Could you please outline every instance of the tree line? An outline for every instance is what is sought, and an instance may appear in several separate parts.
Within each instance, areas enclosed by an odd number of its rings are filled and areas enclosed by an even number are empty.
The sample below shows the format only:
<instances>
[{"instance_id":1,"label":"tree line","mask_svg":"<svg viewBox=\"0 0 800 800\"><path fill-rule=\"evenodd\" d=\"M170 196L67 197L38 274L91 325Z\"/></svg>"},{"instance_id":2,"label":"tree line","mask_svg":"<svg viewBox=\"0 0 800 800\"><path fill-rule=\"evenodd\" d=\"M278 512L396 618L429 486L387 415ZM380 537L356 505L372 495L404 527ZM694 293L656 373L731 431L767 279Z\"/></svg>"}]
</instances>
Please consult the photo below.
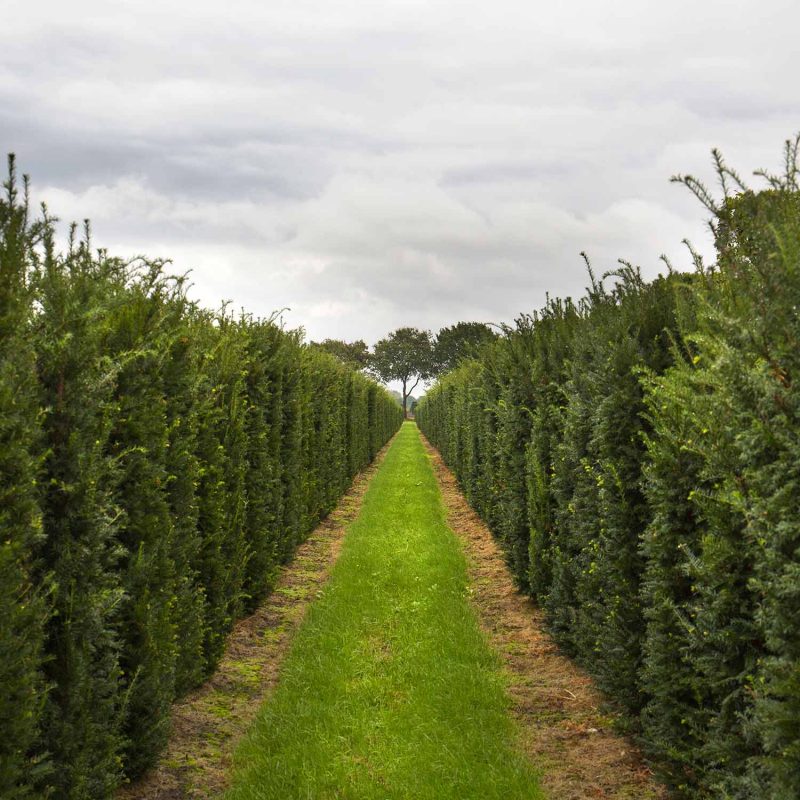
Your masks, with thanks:
<instances>
[{"instance_id":1,"label":"tree line","mask_svg":"<svg viewBox=\"0 0 800 800\"><path fill-rule=\"evenodd\" d=\"M363 340L349 343L341 340L327 339L314 345L338 358L355 369L363 370L384 382L398 381L402 385L401 402L404 412L408 413L408 400L420 382L441 375L454 368L465 358L477 355L483 346L498 336L487 323L473 322L460 322L452 326L443 327L435 337L428 331L410 327L402 327L392 332L377 342L371 352Z\"/></svg>"},{"instance_id":2,"label":"tree line","mask_svg":"<svg viewBox=\"0 0 800 800\"><path fill-rule=\"evenodd\" d=\"M518 585L546 610L549 627L562 647L581 661L616 702L677 796L785 800L800 797L800 395L796 383L800 368L800 206L798 140L787 142L783 174L763 174L769 186L754 191L715 153L721 201L690 175L680 178L711 211L717 263L708 267L694 251L694 273L669 273L647 283L630 263L592 283L580 301L553 299L539 312L522 316L476 360L467 361L436 384L417 406L417 422L454 470L468 498L502 542Z\"/></svg>"},{"instance_id":3,"label":"tree line","mask_svg":"<svg viewBox=\"0 0 800 800\"><path fill-rule=\"evenodd\" d=\"M49 797L73 800L106 799L125 778L134 778L152 765L167 740L170 704L213 672L235 619L254 609L272 586L279 567L402 423L402 409L382 387L271 320L204 309L187 299L185 279L171 276L164 261L120 260L92 247L89 227L72 230L65 250L57 249L55 222L45 210L35 219L28 203L28 185L17 181L12 160L0 206L0 687L0 796L6 800Z\"/></svg>"}]
</instances>

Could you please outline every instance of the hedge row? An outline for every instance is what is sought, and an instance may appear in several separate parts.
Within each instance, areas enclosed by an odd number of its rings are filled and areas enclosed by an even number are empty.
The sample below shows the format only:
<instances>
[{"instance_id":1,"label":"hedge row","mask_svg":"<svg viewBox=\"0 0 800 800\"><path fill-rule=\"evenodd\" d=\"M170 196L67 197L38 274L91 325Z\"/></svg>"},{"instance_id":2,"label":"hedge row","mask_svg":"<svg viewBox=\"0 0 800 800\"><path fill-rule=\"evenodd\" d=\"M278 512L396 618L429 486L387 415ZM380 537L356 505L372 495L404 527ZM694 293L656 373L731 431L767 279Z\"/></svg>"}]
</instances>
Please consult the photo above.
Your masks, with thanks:
<instances>
[{"instance_id":1,"label":"hedge row","mask_svg":"<svg viewBox=\"0 0 800 800\"><path fill-rule=\"evenodd\" d=\"M800 208L794 147L786 174L764 192L745 191L713 207L718 264L691 274L671 274L646 284L635 269L622 267L611 290L596 281L581 302L553 301L540 313L519 319L501 340L439 382L416 408L417 423L452 467L469 499L504 544L516 579L543 606L557 641L577 657L630 715L645 744L678 796L788 800L800 796L800 393Z\"/></svg>"},{"instance_id":2,"label":"hedge row","mask_svg":"<svg viewBox=\"0 0 800 800\"><path fill-rule=\"evenodd\" d=\"M18 196L12 169L0 211L0 601L0 798L51 797L87 800L109 797L124 777L134 777L153 764L167 737L170 703L213 672L233 622L269 593L277 569L401 424L402 410L385 390L272 322L205 311L187 300L182 280L169 277L162 263L121 261L91 250L88 232L58 253L51 219L30 222L26 200Z\"/></svg>"}]
</instances>

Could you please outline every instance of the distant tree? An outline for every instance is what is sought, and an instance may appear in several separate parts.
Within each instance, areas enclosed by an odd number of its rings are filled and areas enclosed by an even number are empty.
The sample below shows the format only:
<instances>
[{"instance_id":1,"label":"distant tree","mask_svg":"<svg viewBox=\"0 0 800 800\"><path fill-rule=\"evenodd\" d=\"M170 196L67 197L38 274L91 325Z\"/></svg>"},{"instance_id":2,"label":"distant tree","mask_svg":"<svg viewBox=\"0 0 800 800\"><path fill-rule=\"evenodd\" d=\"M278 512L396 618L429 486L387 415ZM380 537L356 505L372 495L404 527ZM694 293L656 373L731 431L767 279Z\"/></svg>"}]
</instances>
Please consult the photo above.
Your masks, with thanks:
<instances>
[{"instance_id":1,"label":"distant tree","mask_svg":"<svg viewBox=\"0 0 800 800\"><path fill-rule=\"evenodd\" d=\"M402 385L402 403L405 415L407 413L407 399L420 381L431 376L434 370L432 338L430 332L408 327L398 329L376 343L370 369L383 381L398 380Z\"/></svg>"},{"instance_id":2,"label":"distant tree","mask_svg":"<svg viewBox=\"0 0 800 800\"><path fill-rule=\"evenodd\" d=\"M313 345L329 353L337 358L347 365L359 370L364 369L369 366L370 358L369 350L366 344L363 340L359 340L352 342L330 338L317 343L313 343Z\"/></svg>"},{"instance_id":3,"label":"distant tree","mask_svg":"<svg viewBox=\"0 0 800 800\"><path fill-rule=\"evenodd\" d=\"M475 322L460 322L453 326L441 328L435 340L433 350L435 374L442 374L453 369L465 358L475 355L481 346L497 337L496 333L485 323Z\"/></svg>"}]
</instances>

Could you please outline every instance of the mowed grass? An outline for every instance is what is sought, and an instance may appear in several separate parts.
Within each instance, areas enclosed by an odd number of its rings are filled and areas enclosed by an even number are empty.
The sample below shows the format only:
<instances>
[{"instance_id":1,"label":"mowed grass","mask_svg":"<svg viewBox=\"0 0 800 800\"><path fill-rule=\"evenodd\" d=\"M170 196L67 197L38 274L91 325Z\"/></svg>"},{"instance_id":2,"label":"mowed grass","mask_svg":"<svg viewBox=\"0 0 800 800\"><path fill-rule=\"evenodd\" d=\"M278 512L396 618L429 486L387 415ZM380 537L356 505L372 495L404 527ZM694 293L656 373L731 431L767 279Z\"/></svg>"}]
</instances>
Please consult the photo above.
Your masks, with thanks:
<instances>
[{"instance_id":1,"label":"mowed grass","mask_svg":"<svg viewBox=\"0 0 800 800\"><path fill-rule=\"evenodd\" d=\"M535 772L517 748L498 659L485 642L468 601L466 566L460 545L447 526L437 484L414 423L405 423L368 491L361 514L351 527L331 578L312 607L283 665L279 685L236 753L234 779L226 800L278 800L342 798L348 800L501 798L507 800L540 797Z\"/></svg>"}]
</instances>

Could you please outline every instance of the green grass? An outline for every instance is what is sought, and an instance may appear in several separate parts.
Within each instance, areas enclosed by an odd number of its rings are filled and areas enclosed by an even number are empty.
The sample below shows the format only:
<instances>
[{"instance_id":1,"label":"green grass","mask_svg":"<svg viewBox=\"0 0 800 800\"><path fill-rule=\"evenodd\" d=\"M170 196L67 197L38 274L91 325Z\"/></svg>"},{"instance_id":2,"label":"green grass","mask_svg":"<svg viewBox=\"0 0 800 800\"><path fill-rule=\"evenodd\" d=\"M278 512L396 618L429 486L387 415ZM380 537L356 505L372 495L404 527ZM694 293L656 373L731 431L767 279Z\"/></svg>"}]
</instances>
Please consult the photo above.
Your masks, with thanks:
<instances>
[{"instance_id":1,"label":"green grass","mask_svg":"<svg viewBox=\"0 0 800 800\"><path fill-rule=\"evenodd\" d=\"M279 685L235 755L234 781L226 800L279 800L339 798L349 800L502 798L506 800L541 798L534 770L515 746L515 728L509 716L504 678L498 660L485 641L467 599L467 575L462 549L446 522L436 481L414 423L405 424L369 489L360 517L352 524L333 574L297 635L283 667Z\"/></svg>"}]
</instances>

